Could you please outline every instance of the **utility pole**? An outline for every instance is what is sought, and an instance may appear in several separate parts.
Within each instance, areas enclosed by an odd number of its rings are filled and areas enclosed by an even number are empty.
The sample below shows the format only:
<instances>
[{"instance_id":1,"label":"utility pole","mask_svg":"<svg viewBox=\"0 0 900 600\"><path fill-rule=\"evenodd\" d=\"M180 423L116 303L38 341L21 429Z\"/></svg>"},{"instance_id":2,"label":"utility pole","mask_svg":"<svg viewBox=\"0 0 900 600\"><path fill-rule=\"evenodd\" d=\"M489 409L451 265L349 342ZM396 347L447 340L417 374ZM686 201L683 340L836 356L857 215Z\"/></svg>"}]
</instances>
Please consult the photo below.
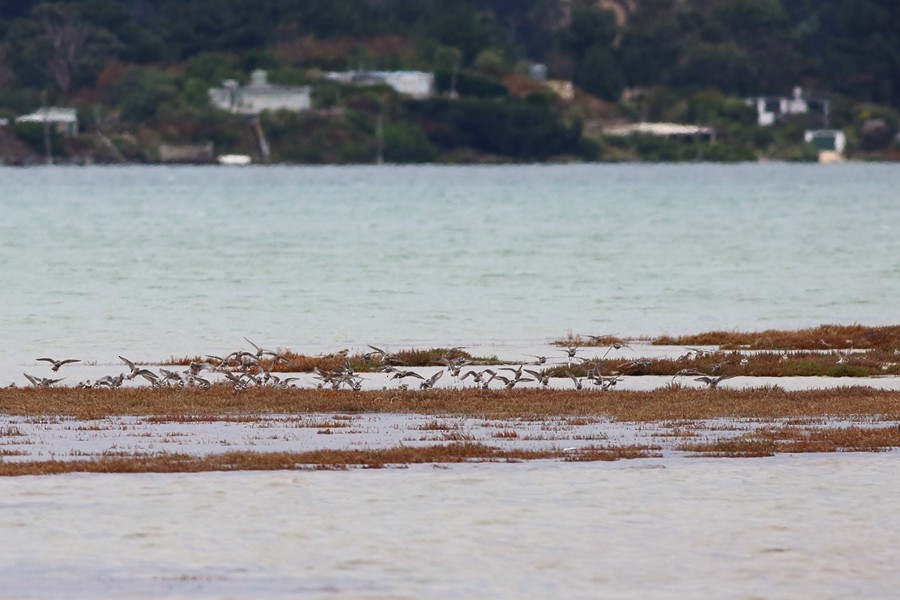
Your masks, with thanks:
<instances>
[{"instance_id":1,"label":"utility pole","mask_svg":"<svg viewBox=\"0 0 900 600\"><path fill-rule=\"evenodd\" d=\"M450 90L449 94L451 99L455 99L458 98L458 94L456 90L457 82L457 78L460 65L459 59L454 64L452 70L450 86Z\"/></svg>"},{"instance_id":2,"label":"utility pole","mask_svg":"<svg viewBox=\"0 0 900 600\"><path fill-rule=\"evenodd\" d=\"M380 165L384 163L383 154L384 147L383 132L383 121L384 117L383 112L379 112L376 118L376 164Z\"/></svg>"},{"instance_id":3,"label":"utility pole","mask_svg":"<svg viewBox=\"0 0 900 600\"><path fill-rule=\"evenodd\" d=\"M41 110L43 118L43 128L46 163L48 165L52 165L53 161L49 125L49 110L46 104L46 90L43 90L41 96L42 108Z\"/></svg>"}]
</instances>

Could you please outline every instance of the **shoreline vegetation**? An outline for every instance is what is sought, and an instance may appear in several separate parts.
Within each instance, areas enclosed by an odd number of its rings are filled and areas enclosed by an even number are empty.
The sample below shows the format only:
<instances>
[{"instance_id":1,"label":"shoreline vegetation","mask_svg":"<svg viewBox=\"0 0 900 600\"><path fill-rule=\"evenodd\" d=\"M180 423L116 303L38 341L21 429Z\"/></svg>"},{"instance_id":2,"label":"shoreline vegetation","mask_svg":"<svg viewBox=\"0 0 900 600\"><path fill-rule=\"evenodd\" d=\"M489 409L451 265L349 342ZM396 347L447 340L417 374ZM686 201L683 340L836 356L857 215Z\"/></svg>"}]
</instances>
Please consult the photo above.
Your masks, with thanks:
<instances>
[{"instance_id":1,"label":"shoreline vegetation","mask_svg":"<svg viewBox=\"0 0 900 600\"><path fill-rule=\"evenodd\" d=\"M368 390L256 387L237 391L225 382L214 383L207 389L145 386L114 389L88 389L72 387L14 387L0 389L0 415L40 419L96 420L118 416L144 417L160 423L253 422L269 415L394 413L484 419L541 421L560 417L605 419L613 423L678 424L672 435L680 438L671 448L691 456L738 457L768 456L788 452L882 451L900 448L900 392L872 388L865 385L791 391L770 385L742 389L685 387L674 379L668 386L648 391L596 389L487 388L472 387L414 390L396 389ZM174 454L115 456L100 455L84 460L5 460L15 456L14 427L0 428L0 475L45 474L75 472L118 473L280 469L335 469L480 461L515 462L540 459L573 461L612 460L663 456L660 445L609 444L570 449L499 448L488 440L454 439L424 447L260 452L240 450L224 454L201 456ZM712 332L674 338L666 335L649 341L650 345L692 346L679 359L653 359L637 373L612 370L614 361L582 359L604 371L633 375L669 375L680 369L711 371L717 363L722 374L761 375L768 364L783 376L795 375L814 364L842 367L844 376L898 375L896 363L900 347L900 326L877 327L825 325L796 331ZM379 359L342 353L317 358L286 354L286 365L275 359L271 368L311 370L346 361L376 368ZM635 340L610 336L570 335L554 345L567 348L620 348ZM764 426L738 435L720 436L698 433L709 420L754 420ZM462 349L431 349L390 355L413 365L442 365L449 352L468 357ZM586 369L582 365L548 367L545 371ZM498 357L470 358L474 363L480 360L502 363ZM189 364L193 359L174 359L170 363Z\"/></svg>"},{"instance_id":2,"label":"shoreline vegetation","mask_svg":"<svg viewBox=\"0 0 900 600\"><path fill-rule=\"evenodd\" d=\"M896 74L898 34L883 0L833 0L805 3L772 0L761 4L739 0L642 2L570 0L519 1L319 0L291 3L275 0L238 0L216 5L214 20L198 1L129 3L119 0L17 1L0 6L0 164L102 164L213 163L224 156L274 164L457 164L609 162L885 161L900 160L900 77ZM262 86L289 101L264 101L260 106L212 105L210 90L235 91ZM431 90L424 95L377 76L384 72L428 75ZM36 112L53 108L72 111L71 118L46 126ZM825 136L806 135L824 129Z\"/></svg>"}]
</instances>

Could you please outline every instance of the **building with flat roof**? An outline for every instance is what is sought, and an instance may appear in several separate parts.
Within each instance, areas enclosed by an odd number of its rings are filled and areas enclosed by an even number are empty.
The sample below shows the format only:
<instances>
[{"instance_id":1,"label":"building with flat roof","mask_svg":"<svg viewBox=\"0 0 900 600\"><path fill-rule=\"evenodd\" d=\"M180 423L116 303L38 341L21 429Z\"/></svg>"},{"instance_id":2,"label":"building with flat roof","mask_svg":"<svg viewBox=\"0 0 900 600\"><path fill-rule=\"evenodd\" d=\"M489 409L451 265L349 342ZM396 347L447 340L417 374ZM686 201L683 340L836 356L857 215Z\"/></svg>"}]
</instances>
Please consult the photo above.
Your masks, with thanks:
<instances>
[{"instance_id":1,"label":"building with flat roof","mask_svg":"<svg viewBox=\"0 0 900 600\"><path fill-rule=\"evenodd\" d=\"M260 113L266 110L285 110L297 112L308 110L312 107L311 96L311 86L289 86L277 85L268 83L266 70L255 70L251 75L251 82L246 86L241 86L234 80L224 80L222 87L209 89L209 95L211 103L218 108L231 112L251 115Z\"/></svg>"},{"instance_id":2,"label":"building with flat roof","mask_svg":"<svg viewBox=\"0 0 900 600\"><path fill-rule=\"evenodd\" d=\"M712 128L694 125L671 123L658 123L643 122L639 123L604 128L604 134L612 136L628 136L634 134L644 134L670 138L690 140L697 139L703 139L714 140L716 131Z\"/></svg>"},{"instance_id":3,"label":"building with flat roof","mask_svg":"<svg viewBox=\"0 0 900 600\"><path fill-rule=\"evenodd\" d=\"M48 123L59 133L67 137L77 135L79 131L77 114L75 108L50 107L44 107L30 114L20 116L16 118L16 123Z\"/></svg>"},{"instance_id":4,"label":"building with flat roof","mask_svg":"<svg viewBox=\"0 0 900 600\"><path fill-rule=\"evenodd\" d=\"M434 94L435 82L433 73L417 71L360 71L329 72L323 76L329 80L347 84L364 85L373 85L382 84L387 85L399 93L418 99L428 98Z\"/></svg>"}]
</instances>

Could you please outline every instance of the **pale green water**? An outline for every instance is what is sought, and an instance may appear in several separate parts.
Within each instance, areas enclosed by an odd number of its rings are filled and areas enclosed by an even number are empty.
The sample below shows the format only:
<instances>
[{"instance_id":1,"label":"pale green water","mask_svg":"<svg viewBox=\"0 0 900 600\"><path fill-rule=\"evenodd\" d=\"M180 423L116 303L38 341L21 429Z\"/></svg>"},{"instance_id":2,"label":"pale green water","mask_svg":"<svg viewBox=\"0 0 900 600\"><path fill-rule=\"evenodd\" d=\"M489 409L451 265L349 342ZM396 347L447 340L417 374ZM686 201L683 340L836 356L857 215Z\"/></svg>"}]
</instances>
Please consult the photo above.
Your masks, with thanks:
<instances>
[{"instance_id":1,"label":"pale green water","mask_svg":"<svg viewBox=\"0 0 900 600\"><path fill-rule=\"evenodd\" d=\"M148 359L234 350L246 336L266 345L320 351L365 344L413 345L541 342L574 332L631 335L696 332L716 328L756 329L838 323L896 323L900 281L900 167L885 165L752 165L608 165L461 167L218 168L119 167L0 169L0 298L3 359L23 363L37 356L75 353L83 359L112 359L119 353Z\"/></svg>"}]
</instances>

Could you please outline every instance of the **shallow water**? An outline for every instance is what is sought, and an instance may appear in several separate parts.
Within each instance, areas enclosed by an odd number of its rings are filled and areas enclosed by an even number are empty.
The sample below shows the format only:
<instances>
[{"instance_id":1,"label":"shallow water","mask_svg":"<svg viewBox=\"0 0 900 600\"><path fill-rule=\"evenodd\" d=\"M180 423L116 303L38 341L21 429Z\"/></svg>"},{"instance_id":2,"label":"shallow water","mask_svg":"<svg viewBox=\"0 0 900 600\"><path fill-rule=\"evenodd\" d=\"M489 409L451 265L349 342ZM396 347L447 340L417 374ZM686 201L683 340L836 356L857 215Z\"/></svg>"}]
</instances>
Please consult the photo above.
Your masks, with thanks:
<instances>
[{"instance_id":1,"label":"shallow water","mask_svg":"<svg viewBox=\"0 0 900 600\"><path fill-rule=\"evenodd\" d=\"M437 470L429 466L401 470L31 477L0 480L0 598L295 598L551 598L848 598L894 598L899 584L900 487L894 454L837 454L748 459L641 460L583 464L550 462L462 465Z\"/></svg>"},{"instance_id":2,"label":"shallow water","mask_svg":"<svg viewBox=\"0 0 900 600\"><path fill-rule=\"evenodd\" d=\"M896 322L896 299L900 294L900 205L896 201L900 168L878 164L814 165L750 164L746 165L588 165L475 167L120 167L0 169L0 295L3 362L26 366L46 355L116 362L119 354L143 360L245 349L244 335L265 346L320 352L376 344L399 348L413 345L536 344L574 333L634 336L697 332L717 328L799 327L831 322L881 324Z\"/></svg>"},{"instance_id":3,"label":"shallow water","mask_svg":"<svg viewBox=\"0 0 900 600\"><path fill-rule=\"evenodd\" d=\"M0 376L20 378L22 370L49 377L40 356L71 356L100 364L77 367L95 376L121 370L120 354L140 360L248 349L243 335L265 346L320 353L345 348L466 345L518 359L569 333L633 336L842 323L894 324L900 288L900 170L891 165L753 165L603 165L476 167L205 168L123 167L0 169ZM341 472L214 473L189 475L78 475L0 479L0 598L331 598L597 598L892 598L899 584L897 453L782 456L764 459L648 459L610 463L537 462Z\"/></svg>"}]
</instances>

